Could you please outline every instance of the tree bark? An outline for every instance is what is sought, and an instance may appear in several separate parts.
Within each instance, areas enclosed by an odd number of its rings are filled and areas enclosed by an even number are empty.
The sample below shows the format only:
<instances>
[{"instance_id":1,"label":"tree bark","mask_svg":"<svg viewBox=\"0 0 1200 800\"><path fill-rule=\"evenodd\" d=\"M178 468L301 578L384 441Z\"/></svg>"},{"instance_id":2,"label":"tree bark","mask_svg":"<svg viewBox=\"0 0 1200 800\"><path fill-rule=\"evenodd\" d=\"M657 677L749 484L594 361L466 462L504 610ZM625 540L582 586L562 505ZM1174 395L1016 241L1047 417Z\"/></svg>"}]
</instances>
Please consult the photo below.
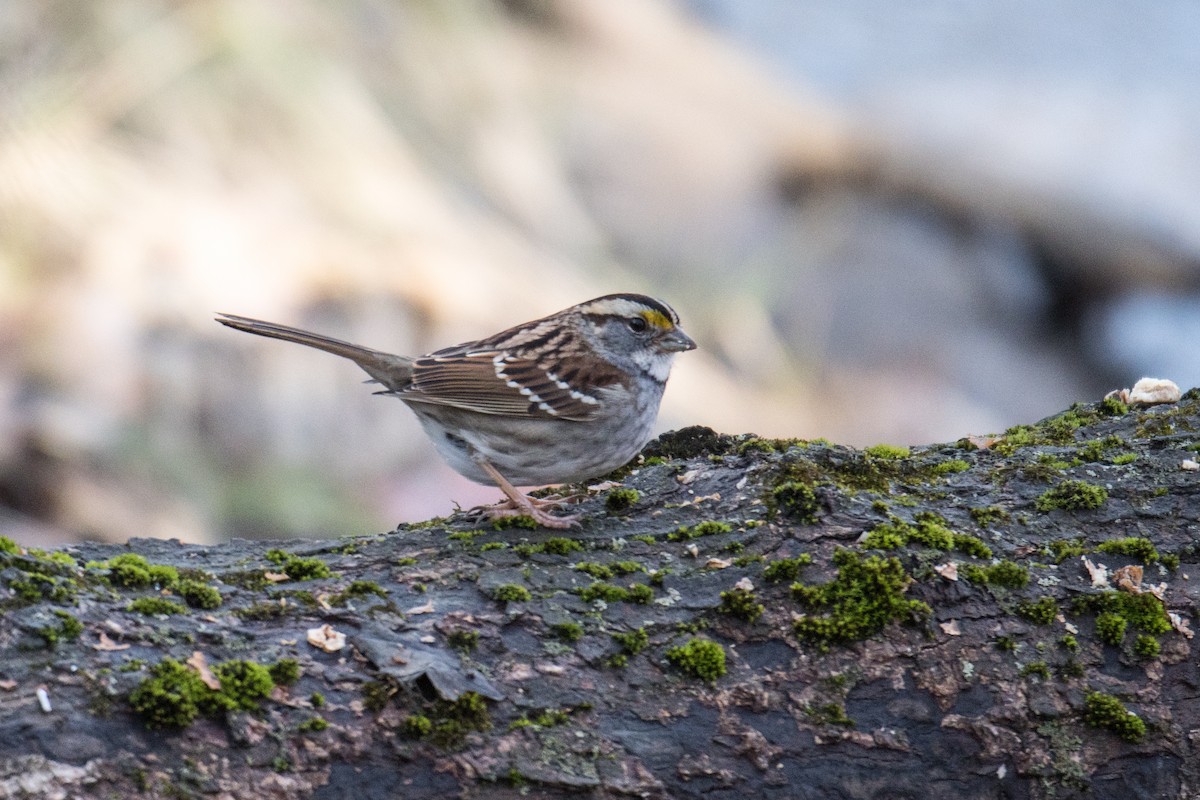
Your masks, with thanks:
<instances>
[{"instance_id":1,"label":"tree bark","mask_svg":"<svg viewBox=\"0 0 1200 800\"><path fill-rule=\"evenodd\" d=\"M618 479L626 491L601 484L578 505L584 524L572 532L480 528L462 514L382 535L296 543L235 542L213 548L133 538L126 548L87 544L61 550L75 560L8 547L0 556L0 797L549 797L1026 798L1198 796L1199 673L1192 649L1200 520L1200 395L1193 389L1179 403L1127 410L1113 402L1083 406L1001 437L916 448L867 448L722 435L696 428L662 436ZM191 720L176 695L148 691L167 657L208 683ZM220 666L242 660L273 668L274 690L257 699ZM174 568L141 576L111 559L125 552ZM128 609L137 598L176 600L178 614L148 614ZM330 652L308 642L310 628L347 637L344 648ZM220 606L205 605L197 584L219 590Z\"/></svg>"}]
</instances>

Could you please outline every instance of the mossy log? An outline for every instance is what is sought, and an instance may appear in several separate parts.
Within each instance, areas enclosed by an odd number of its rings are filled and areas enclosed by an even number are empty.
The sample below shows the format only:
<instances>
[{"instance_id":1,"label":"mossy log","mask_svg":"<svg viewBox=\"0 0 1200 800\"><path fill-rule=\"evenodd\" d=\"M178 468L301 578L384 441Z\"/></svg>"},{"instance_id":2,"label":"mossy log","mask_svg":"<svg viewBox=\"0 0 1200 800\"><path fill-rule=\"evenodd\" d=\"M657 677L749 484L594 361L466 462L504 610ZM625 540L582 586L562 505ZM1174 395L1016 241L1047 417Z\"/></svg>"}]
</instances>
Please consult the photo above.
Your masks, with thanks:
<instances>
[{"instance_id":1,"label":"mossy log","mask_svg":"<svg viewBox=\"0 0 1200 800\"><path fill-rule=\"evenodd\" d=\"M1114 401L1082 406L1001 436L926 447L857 450L820 441L783 441L689 429L659 437L635 464L588 491L575 532L480 528L462 515L373 536L280 544L238 542L210 548L135 538L125 547L82 545L51 553L23 550L0 538L0 797L441 798L449 796L891 798L1192 797L1200 795L1200 669L1192 641L1200 574L1200 395L1194 389L1178 403L1131 410Z\"/></svg>"}]
</instances>

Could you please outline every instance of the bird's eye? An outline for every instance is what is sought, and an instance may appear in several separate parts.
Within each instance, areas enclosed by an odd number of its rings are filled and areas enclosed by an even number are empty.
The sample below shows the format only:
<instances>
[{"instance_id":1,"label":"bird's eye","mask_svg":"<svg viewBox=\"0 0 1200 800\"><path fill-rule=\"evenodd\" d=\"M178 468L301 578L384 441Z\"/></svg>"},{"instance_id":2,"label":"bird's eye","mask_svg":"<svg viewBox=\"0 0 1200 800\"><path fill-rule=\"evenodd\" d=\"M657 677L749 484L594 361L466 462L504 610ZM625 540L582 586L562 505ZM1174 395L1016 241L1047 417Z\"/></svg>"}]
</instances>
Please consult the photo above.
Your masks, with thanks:
<instances>
[{"instance_id":1,"label":"bird's eye","mask_svg":"<svg viewBox=\"0 0 1200 800\"><path fill-rule=\"evenodd\" d=\"M633 317L628 320L628 325L631 330L636 333L642 333L647 330L648 324L644 318L640 317Z\"/></svg>"}]
</instances>

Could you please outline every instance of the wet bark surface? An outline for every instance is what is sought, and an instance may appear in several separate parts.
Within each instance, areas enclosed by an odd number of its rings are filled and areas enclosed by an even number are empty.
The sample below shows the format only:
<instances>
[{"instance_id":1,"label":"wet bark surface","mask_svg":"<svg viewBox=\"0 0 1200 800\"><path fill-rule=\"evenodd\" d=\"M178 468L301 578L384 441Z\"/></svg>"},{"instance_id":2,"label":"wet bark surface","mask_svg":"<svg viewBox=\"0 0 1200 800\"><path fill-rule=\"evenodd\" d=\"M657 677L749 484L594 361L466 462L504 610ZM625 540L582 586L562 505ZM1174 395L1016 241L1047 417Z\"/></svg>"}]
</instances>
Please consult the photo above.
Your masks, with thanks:
<instances>
[{"instance_id":1,"label":"wet bark surface","mask_svg":"<svg viewBox=\"0 0 1200 800\"><path fill-rule=\"evenodd\" d=\"M687 428L654 441L634 468L599 486L575 507L583 524L571 532L481 527L461 515L376 536L284 543L238 542L211 548L133 538L127 546L82 545L53 554L10 548L0 556L0 796L13 797L675 797L902 798L1185 797L1199 794L1200 678L1191 630L1200 593L1200 471L1200 397L1193 389L1180 403L1125 410L1112 403L1085 405L1001 437L902 450L761 439ZM189 714L176 693L144 691L168 657L210 681L212 697L233 692L220 665L246 660L273 669L274 687L231 708L211 699ZM148 583L110 559L130 552L160 567ZM139 597L173 600L176 613L145 613L128 609ZM347 637L331 652L309 642L310 628L320 641ZM217 607L202 600L197 583L220 592Z\"/></svg>"}]
</instances>

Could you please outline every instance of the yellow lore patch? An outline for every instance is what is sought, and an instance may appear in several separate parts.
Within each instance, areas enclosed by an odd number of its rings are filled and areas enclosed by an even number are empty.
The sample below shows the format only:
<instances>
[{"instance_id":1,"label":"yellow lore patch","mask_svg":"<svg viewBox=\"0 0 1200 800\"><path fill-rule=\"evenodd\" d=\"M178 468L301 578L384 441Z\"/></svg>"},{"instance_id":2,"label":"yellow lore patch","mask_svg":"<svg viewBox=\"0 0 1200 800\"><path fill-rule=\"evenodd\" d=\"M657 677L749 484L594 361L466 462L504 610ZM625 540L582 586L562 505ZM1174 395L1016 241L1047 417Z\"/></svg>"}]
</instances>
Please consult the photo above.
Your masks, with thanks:
<instances>
[{"instance_id":1,"label":"yellow lore patch","mask_svg":"<svg viewBox=\"0 0 1200 800\"><path fill-rule=\"evenodd\" d=\"M675 327L673 322L665 315L658 311L650 309L640 310L640 315L651 325L657 328L665 330L671 330Z\"/></svg>"}]
</instances>

